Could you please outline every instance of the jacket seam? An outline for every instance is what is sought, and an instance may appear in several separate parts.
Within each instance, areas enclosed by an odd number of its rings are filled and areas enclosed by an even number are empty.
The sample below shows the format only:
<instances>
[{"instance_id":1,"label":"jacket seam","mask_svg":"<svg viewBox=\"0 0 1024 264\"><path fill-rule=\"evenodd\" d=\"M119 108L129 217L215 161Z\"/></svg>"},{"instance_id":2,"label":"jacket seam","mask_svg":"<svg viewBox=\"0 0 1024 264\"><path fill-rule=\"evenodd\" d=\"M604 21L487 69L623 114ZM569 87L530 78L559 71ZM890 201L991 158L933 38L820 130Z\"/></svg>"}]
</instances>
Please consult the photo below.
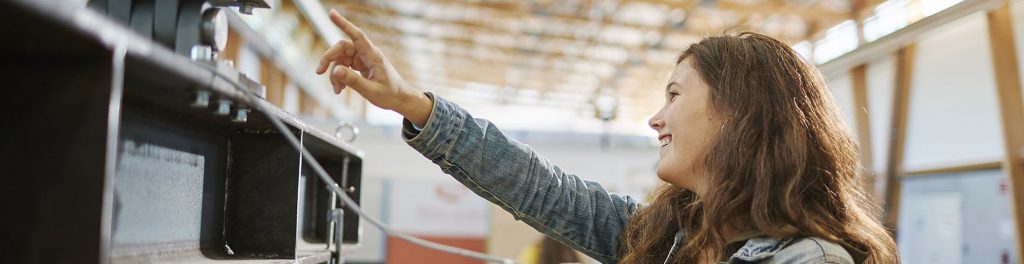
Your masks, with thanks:
<instances>
[{"instance_id":1,"label":"jacket seam","mask_svg":"<svg viewBox=\"0 0 1024 264\"><path fill-rule=\"evenodd\" d=\"M826 264L839 264L838 262L830 261L828 257L828 253L824 250L824 248L819 241L815 238L811 237L812 238L807 238L810 240L815 243L815 244L819 249L821 252L821 263Z\"/></svg>"},{"instance_id":2,"label":"jacket seam","mask_svg":"<svg viewBox=\"0 0 1024 264\"><path fill-rule=\"evenodd\" d=\"M442 152L441 154L443 158L447 161L447 157L450 153L455 144L458 140L459 136L461 136L461 133L465 125L466 121L466 115L460 113L459 118L459 123L455 133L449 140L448 144Z\"/></svg>"}]
</instances>

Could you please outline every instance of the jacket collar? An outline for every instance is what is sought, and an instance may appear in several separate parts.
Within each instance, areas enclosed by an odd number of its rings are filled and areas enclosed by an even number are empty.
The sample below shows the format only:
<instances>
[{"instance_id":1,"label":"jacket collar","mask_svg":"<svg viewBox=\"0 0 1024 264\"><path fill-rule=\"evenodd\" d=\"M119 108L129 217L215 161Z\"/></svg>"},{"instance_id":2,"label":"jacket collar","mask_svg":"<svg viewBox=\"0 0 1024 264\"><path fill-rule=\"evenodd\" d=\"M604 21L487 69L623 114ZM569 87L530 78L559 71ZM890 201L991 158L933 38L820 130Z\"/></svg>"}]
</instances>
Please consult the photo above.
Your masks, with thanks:
<instances>
[{"instance_id":1,"label":"jacket collar","mask_svg":"<svg viewBox=\"0 0 1024 264\"><path fill-rule=\"evenodd\" d=\"M742 245L729 258L729 263L755 263L773 257L778 252L793 242L794 238L774 238L757 234L751 234L745 238L741 237L733 240L728 248L735 248L735 245Z\"/></svg>"},{"instance_id":2,"label":"jacket collar","mask_svg":"<svg viewBox=\"0 0 1024 264\"><path fill-rule=\"evenodd\" d=\"M730 256L729 263L735 263L758 262L773 257L776 253L798 240L794 238L773 238L762 234L758 232L750 232L729 241L727 249L731 250L739 246L735 253ZM852 257L854 263L864 263L868 255L867 252L848 243L841 241L837 243L845 249Z\"/></svg>"},{"instance_id":3,"label":"jacket collar","mask_svg":"<svg viewBox=\"0 0 1024 264\"><path fill-rule=\"evenodd\" d=\"M780 250L788 245L792 242L792 238L781 239L773 238L766 236L759 232L747 232L729 241L727 245L727 250L731 250L736 249L735 253L730 256L729 263L755 263L772 257ZM674 256L683 236L682 231L676 234L673 245L664 262L668 263Z\"/></svg>"},{"instance_id":4,"label":"jacket collar","mask_svg":"<svg viewBox=\"0 0 1024 264\"><path fill-rule=\"evenodd\" d=\"M775 238L767 236L757 231L753 231L741 235L730 240L727 244L727 250L735 250L728 260L729 263L756 263L775 256L778 252L795 241L795 238ZM838 243L850 253L854 260L854 263L863 263L867 256L866 252L845 242ZM673 246L664 262L667 263L675 255L683 236L681 231L675 235Z\"/></svg>"}]
</instances>

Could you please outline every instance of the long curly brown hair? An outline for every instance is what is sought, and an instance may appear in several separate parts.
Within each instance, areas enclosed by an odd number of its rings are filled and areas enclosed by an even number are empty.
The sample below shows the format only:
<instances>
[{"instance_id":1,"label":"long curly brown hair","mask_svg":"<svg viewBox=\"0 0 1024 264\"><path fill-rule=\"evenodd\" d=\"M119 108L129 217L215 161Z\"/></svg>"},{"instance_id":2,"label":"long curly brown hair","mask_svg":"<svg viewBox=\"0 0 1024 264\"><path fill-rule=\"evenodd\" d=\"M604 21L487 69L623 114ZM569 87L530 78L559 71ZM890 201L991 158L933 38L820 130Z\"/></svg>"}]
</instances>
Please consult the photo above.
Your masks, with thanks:
<instances>
[{"instance_id":1,"label":"long curly brown hair","mask_svg":"<svg viewBox=\"0 0 1024 264\"><path fill-rule=\"evenodd\" d=\"M745 32L709 37L691 45L680 55L677 64L688 58L709 87L709 111L721 118L722 130L716 132L709 148L698 156L704 161L697 164L702 180L708 184L708 192L700 197L690 191L666 184L654 193L650 204L633 215L621 237L620 254L622 263L662 263L670 249L675 233L681 230L686 236L672 262L693 263L722 259L728 238L723 235L727 230L755 231L777 238L817 237L851 246L868 253L865 264L898 263L898 254L892 235L879 221L879 207L866 194L860 174L861 168L855 143L847 130L821 74L786 44L765 35Z\"/></svg>"}]
</instances>

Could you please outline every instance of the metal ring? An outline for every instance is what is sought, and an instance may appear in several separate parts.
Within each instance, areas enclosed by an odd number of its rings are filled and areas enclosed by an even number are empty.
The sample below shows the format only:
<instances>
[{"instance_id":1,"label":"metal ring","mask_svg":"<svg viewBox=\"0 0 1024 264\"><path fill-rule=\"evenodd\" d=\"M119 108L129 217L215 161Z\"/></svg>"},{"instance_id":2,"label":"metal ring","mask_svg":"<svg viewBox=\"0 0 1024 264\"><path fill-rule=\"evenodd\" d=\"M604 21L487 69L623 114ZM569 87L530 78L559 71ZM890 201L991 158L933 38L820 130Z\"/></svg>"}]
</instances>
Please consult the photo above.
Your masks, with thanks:
<instances>
[{"instance_id":1,"label":"metal ring","mask_svg":"<svg viewBox=\"0 0 1024 264\"><path fill-rule=\"evenodd\" d=\"M344 137L343 129L348 128L351 134L348 138L343 140L349 142L353 142L357 137L359 133L359 129L355 125L350 122L346 121L342 121L338 126L335 131L335 137L341 139Z\"/></svg>"}]
</instances>

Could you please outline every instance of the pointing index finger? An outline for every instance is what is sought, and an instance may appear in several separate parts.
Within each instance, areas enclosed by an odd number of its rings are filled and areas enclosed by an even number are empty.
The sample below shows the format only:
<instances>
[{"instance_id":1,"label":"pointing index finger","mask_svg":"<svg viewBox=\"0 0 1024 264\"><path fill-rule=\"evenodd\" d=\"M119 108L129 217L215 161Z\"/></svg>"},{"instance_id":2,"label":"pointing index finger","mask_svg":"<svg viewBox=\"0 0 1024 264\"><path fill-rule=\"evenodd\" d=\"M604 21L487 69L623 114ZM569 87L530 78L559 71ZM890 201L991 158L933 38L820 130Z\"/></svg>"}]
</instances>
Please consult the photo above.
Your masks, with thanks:
<instances>
[{"instance_id":1,"label":"pointing index finger","mask_svg":"<svg viewBox=\"0 0 1024 264\"><path fill-rule=\"evenodd\" d=\"M332 9L330 13L330 18L334 24L342 30L352 41L356 46L358 48L362 50L370 50L370 43L361 29L360 29L354 25L349 21L338 13L337 11Z\"/></svg>"}]
</instances>

